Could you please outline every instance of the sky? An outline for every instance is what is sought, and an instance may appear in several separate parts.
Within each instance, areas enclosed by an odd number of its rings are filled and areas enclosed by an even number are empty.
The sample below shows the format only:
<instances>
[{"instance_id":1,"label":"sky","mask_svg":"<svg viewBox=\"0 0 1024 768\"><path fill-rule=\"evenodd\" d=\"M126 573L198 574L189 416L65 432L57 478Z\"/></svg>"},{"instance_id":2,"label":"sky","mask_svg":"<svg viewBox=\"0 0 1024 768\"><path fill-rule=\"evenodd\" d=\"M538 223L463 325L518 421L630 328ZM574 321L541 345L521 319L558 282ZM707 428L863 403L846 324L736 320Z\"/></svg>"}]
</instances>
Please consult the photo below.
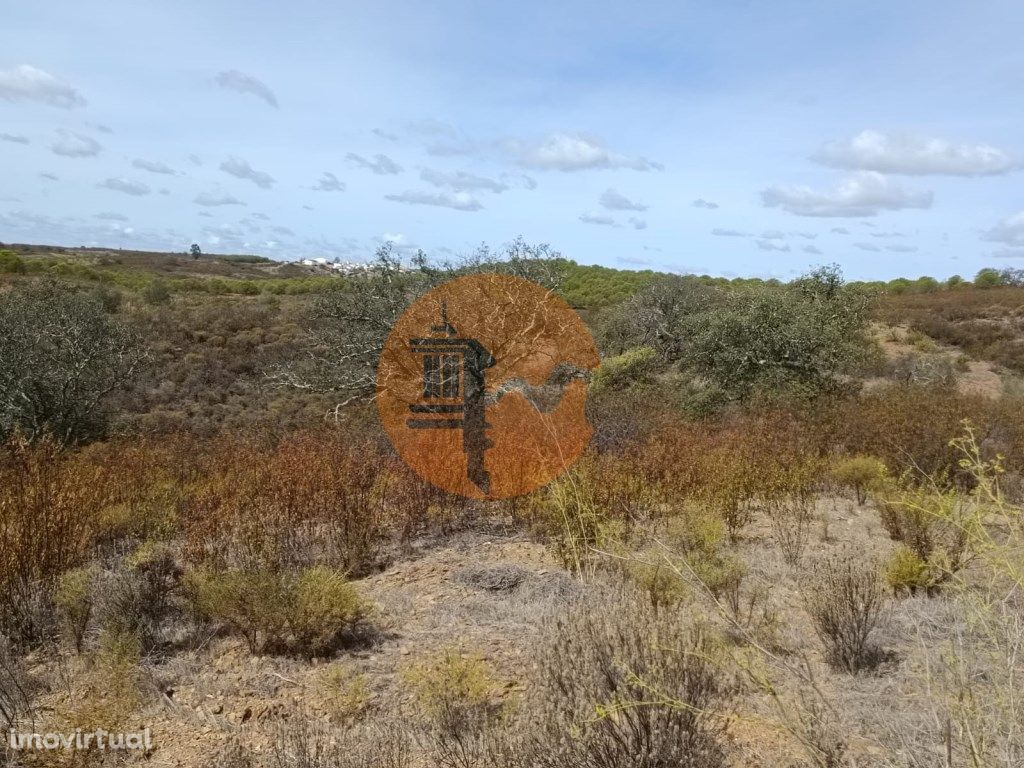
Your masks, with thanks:
<instances>
[{"instance_id":1,"label":"sky","mask_svg":"<svg viewBox=\"0 0 1024 768\"><path fill-rule=\"evenodd\" d=\"M383 242L410 256L419 248L440 259L468 253L483 242L497 249L517 237L550 246L580 263L625 268L788 279L818 265L836 263L850 279L972 275L983 267L1024 267L1024 45L1024 6L1018 2L684 2L486 2L190 0L101 2L7 3L0 26L0 241L184 251L195 241L206 252L262 254L279 260L315 257L367 260Z\"/></svg>"}]
</instances>

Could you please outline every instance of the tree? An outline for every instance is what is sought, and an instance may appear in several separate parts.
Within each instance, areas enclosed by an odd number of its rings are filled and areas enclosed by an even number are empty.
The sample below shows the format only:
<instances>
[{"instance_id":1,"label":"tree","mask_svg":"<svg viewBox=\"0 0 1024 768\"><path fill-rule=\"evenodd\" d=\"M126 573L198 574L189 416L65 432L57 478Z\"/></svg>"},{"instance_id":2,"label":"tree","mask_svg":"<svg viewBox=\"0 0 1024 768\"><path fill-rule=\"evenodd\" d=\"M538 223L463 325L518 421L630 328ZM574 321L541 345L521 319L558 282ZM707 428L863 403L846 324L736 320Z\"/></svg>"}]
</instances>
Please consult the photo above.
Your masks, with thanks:
<instances>
[{"instance_id":1,"label":"tree","mask_svg":"<svg viewBox=\"0 0 1024 768\"><path fill-rule=\"evenodd\" d=\"M975 287L986 289L991 288L999 287L1003 285L1003 281L1001 273L997 270L992 268L984 268L977 273L974 280Z\"/></svg>"},{"instance_id":2,"label":"tree","mask_svg":"<svg viewBox=\"0 0 1024 768\"><path fill-rule=\"evenodd\" d=\"M200 246L196 243L193 243L190 248L190 253L193 259L198 259L202 254Z\"/></svg>"},{"instance_id":3,"label":"tree","mask_svg":"<svg viewBox=\"0 0 1024 768\"><path fill-rule=\"evenodd\" d=\"M732 399L745 399L752 395L787 391L813 395L835 388L843 373L848 373L867 357L870 346L866 331L870 317L871 295L856 287L845 284L837 267L820 268L783 288L747 288L731 292L723 303L692 319L689 325L689 342L683 359L694 371L710 380Z\"/></svg>"},{"instance_id":4,"label":"tree","mask_svg":"<svg viewBox=\"0 0 1024 768\"><path fill-rule=\"evenodd\" d=\"M530 245L517 239L497 254L483 245L461 262L432 263L421 250L412 258L413 270L403 266L391 242L378 249L374 264L365 272L350 276L335 289L322 294L315 302L306 320L308 346L303 357L279 369L272 377L277 382L314 391L335 393L345 398L342 404L372 395L376 385L376 372L379 354L392 327L411 302L440 283L468 274L491 272L523 277L553 290L561 284L564 260L546 245Z\"/></svg>"},{"instance_id":5,"label":"tree","mask_svg":"<svg viewBox=\"0 0 1024 768\"><path fill-rule=\"evenodd\" d=\"M48 434L66 444L73 444L101 435L106 425L105 403L112 393L129 382L146 357L135 333L109 316L98 299L66 285L54 283L13 291L0 297L0 439L19 429L31 441Z\"/></svg>"}]
</instances>

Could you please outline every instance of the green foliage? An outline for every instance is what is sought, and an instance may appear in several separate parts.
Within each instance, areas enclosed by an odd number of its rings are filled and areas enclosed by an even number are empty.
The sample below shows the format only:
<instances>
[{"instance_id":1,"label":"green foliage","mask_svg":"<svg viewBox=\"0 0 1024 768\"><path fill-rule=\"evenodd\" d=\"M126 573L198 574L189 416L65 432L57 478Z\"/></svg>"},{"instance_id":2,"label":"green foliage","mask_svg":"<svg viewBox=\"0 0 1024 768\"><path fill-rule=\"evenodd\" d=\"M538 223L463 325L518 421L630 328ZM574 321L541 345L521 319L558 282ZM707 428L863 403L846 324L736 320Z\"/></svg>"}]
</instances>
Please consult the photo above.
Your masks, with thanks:
<instances>
[{"instance_id":1,"label":"green foliage","mask_svg":"<svg viewBox=\"0 0 1024 768\"><path fill-rule=\"evenodd\" d=\"M470 709L485 706L499 686L493 670L486 660L477 655L463 653L456 649L448 648L411 665L403 673L403 677L412 690L419 707L429 718L449 717L452 709Z\"/></svg>"},{"instance_id":2,"label":"green foliage","mask_svg":"<svg viewBox=\"0 0 1024 768\"><path fill-rule=\"evenodd\" d=\"M153 305L157 305L165 303L170 299L171 293L167 283L163 279L158 279L150 282L142 292L143 299L148 303Z\"/></svg>"},{"instance_id":3,"label":"green foliage","mask_svg":"<svg viewBox=\"0 0 1024 768\"><path fill-rule=\"evenodd\" d=\"M1004 284L999 270L991 268L982 268L976 275L973 282L975 287L984 289L995 288Z\"/></svg>"},{"instance_id":4,"label":"green foliage","mask_svg":"<svg viewBox=\"0 0 1024 768\"><path fill-rule=\"evenodd\" d=\"M224 623L242 635L251 651L282 648L304 655L313 656L329 653L346 632L351 632L366 615L367 606L342 573L318 566L298 571L195 571L187 577L188 592L194 608L200 617Z\"/></svg>"},{"instance_id":5,"label":"green foliage","mask_svg":"<svg viewBox=\"0 0 1024 768\"><path fill-rule=\"evenodd\" d=\"M5 250L0 250L0 274L23 274L27 271L25 262L13 252Z\"/></svg>"},{"instance_id":6,"label":"green foliage","mask_svg":"<svg viewBox=\"0 0 1024 768\"><path fill-rule=\"evenodd\" d=\"M50 284L19 289L0 295L0 439L17 429L33 440L48 432L64 443L74 443L95 437L104 431L106 421L104 407L109 394L131 381L144 358L144 352L134 332L108 315L99 301L66 285Z\"/></svg>"},{"instance_id":7,"label":"green foliage","mask_svg":"<svg viewBox=\"0 0 1024 768\"><path fill-rule=\"evenodd\" d=\"M883 461L871 456L856 455L838 458L832 465L831 474L834 481L853 490L858 504L862 506L866 502L868 494L880 490L883 486L887 473L887 469Z\"/></svg>"},{"instance_id":8,"label":"green foliage","mask_svg":"<svg viewBox=\"0 0 1024 768\"><path fill-rule=\"evenodd\" d=\"M591 380L591 392L595 394L608 390L621 390L635 384L648 381L657 364L658 353L650 347L637 347L616 356L604 359Z\"/></svg>"},{"instance_id":9,"label":"green foliage","mask_svg":"<svg viewBox=\"0 0 1024 768\"><path fill-rule=\"evenodd\" d=\"M896 595L906 592L912 595L917 593L918 589L930 591L935 585L934 578L936 574L932 573L928 563L922 560L920 556L904 544L899 544L886 562L884 573L887 584L891 587Z\"/></svg>"},{"instance_id":10,"label":"green foliage","mask_svg":"<svg viewBox=\"0 0 1024 768\"><path fill-rule=\"evenodd\" d=\"M837 387L840 375L851 371L866 359L870 347L866 335L870 304L868 294L844 284L837 270L821 269L781 290L765 289L730 294L725 302L694 323L689 350L685 357L697 372L708 377L736 399L788 392L805 396L819 394Z\"/></svg>"}]
</instances>

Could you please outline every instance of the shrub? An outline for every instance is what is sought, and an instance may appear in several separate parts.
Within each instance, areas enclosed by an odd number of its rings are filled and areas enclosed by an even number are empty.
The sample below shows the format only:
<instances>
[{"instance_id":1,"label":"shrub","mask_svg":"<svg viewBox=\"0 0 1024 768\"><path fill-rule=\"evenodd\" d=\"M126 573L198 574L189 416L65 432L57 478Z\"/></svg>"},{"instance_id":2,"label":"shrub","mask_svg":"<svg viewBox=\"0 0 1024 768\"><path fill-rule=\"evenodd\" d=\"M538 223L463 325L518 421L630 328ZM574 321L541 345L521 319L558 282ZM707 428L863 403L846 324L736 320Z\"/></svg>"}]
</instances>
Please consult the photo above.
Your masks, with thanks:
<instances>
[{"instance_id":1,"label":"shrub","mask_svg":"<svg viewBox=\"0 0 1024 768\"><path fill-rule=\"evenodd\" d=\"M875 457L859 455L844 457L836 460L831 469L831 474L834 481L853 490L858 505L863 506L867 499L868 493L877 491L881 488L887 472L885 464Z\"/></svg>"},{"instance_id":2,"label":"shrub","mask_svg":"<svg viewBox=\"0 0 1024 768\"><path fill-rule=\"evenodd\" d=\"M905 546L928 570L928 585L930 591L947 580L964 567L973 555L968 546L968 542L978 521L969 508L973 501L962 496L956 489L941 490L935 485L925 487L907 488L892 488L878 504L881 522L891 539Z\"/></svg>"},{"instance_id":3,"label":"shrub","mask_svg":"<svg viewBox=\"0 0 1024 768\"><path fill-rule=\"evenodd\" d=\"M52 440L43 440L33 446L20 438L0 447L0 630L31 644L41 642L45 628L39 620L45 618L34 611L40 600L47 601L55 579L64 571L81 565L92 551L100 512L110 499L111 468L92 465L80 456L64 451Z\"/></svg>"},{"instance_id":4,"label":"shrub","mask_svg":"<svg viewBox=\"0 0 1024 768\"><path fill-rule=\"evenodd\" d=\"M211 471L185 514L186 552L190 560L215 569L272 570L305 568L320 563L359 576L369 571L374 565L387 530L387 515L411 501L402 495L420 486L400 487L391 482L393 461L367 440L355 439L350 433L295 433L271 448L252 440L222 440L215 445L209 460Z\"/></svg>"},{"instance_id":5,"label":"shrub","mask_svg":"<svg viewBox=\"0 0 1024 768\"><path fill-rule=\"evenodd\" d=\"M100 582L102 592L98 600L98 611L100 623L104 632L135 637L139 644L141 653L148 654L159 646L161 626L169 611L172 595L181 578L181 571L169 546L164 544L145 544L116 568L104 574Z\"/></svg>"},{"instance_id":6,"label":"shrub","mask_svg":"<svg viewBox=\"0 0 1024 768\"><path fill-rule=\"evenodd\" d=\"M347 723L358 719L366 712L370 699L370 693L365 675L356 675L348 668L338 665L325 667L319 677L320 686L328 702L332 717L336 722Z\"/></svg>"},{"instance_id":7,"label":"shrub","mask_svg":"<svg viewBox=\"0 0 1024 768\"><path fill-rule=\"evenodd\" d=\"M594 372L591 382L591 392L596 394L606 390L623 390L635 384L647 381L657 363L658 356L656 351L649 347L637 347L614 357L605 358L598 369Z\"/></svg>"},{"instance_id":8,"label":"shrub","mask_svg":"<svg viewBox=\"0 0 1024 768\"><path fill-rule=\"evenodd\" d=\"M886 562L884 574L887 583L897 595L905 591L912 595L916 594L917 590L921 589L930 591L934 585L933 581L935 574L930 572L929 564L920 558L921 557L904 544L899 544Z\"/></svg>"},{"instance_id":9,"label":"shrub","mask_svg":"<svg viewBox=\"0 0 1024 768\"><path fill-rule=\"evenodd\" d=\"M453 734L471 729L491 707L491 699L498 691L498 683L491 667L482 657L449 648L406 669L403 676L412 689L421 712L443 731Z\"/></svg>"},{"instance_id":10,"label":"shrub","mask_svg":"<svg viewBox=\"0 0 1024 768\"><path fill-rule=\"evenodd\" d=\"M199 571L189 574L187 581L190 598L199 617L224 623L244 638L251 652L281 649L308 656L322 655L331 652L346 633L351 634L366 616L367 607L343 574L323 567L316 567L299 571L271 572L225 571L221 572Z\"/></svg>"},{"instance_id":11,"label":"shrub","mask_svg":"<svg viewBox=\"0 0 1024 768\"><path fill-rule=\"evenodd\" d=\"M100 570L95 566L71 569L59 577L54 596L54 604L62 619L62 623L70 638L76 653L82 654L84 638L93 613L94 603L93 589Z\"/></svg>"},{"instance_id":12,"label":"shrub","mask_svg":"<svg viewBox=\"0 0 1024 768\"><path fill-rule=\"evenodd\" d=\"M100 646L92 656L86 673L77 679L65 706L58 709L58 713L72 727L86 732L101 729L113 732L123 731L134 719L144 701L144 686L140 666L140 651L138 640L134 635L109 632L101 636Z\"/></svg>"},{"instance_id":13,"label":"shrub","mask_svg":"<svg viewBox=\"0 0 1024 768\"><path fill-rule=\"evenodd\" d=\"M23 260L14 253L6 250L0 250L0 274L24 274L26 271L26 266Z\"/></svg>"},{"instance_id":14,"label":"shrub","mask_svg":"<svg viewBox=\"0 0 1024 768\"><path fill-rule=\"evenodd\" d=\"M104 409L111 393L131 382L146 355L134 332L109 316L99 301L68 286L52 284L0 294L0 438L5 438L17 428L33 441L48 433L63 443L76 443L101 435L106 425Z\"/></svg>"},{"instance_id":15,"label":"shrub","mask_svg":"<svg viewBox=\"0 0 1024 768\"><path fill-rule=\"evenodd\" d=\"M725 740L727 721L724 710L733 692L714 660L713 648L705 636L680 629L678 617L658 614L634 596L619 596L555 619L543 644L535 650L536 668L525 698L511 724L508 743L496 765L529 768L562 768L566 766L609 768L642 764L650 768L714 768L727 765Z\"/></svg>"},{"instance_id":16,"label":"shrub","mask_svg":"<svg viewBox=\"0 0 1024 768\"><path fill-rule=\"evenodd\" d=\"M269 765L273 768L410 768L420 764L413 761L413 742L409 729L405 724L397 722L376 723L368 726L348 728L339 731L327 728L307 718L301 717L289 720L279 726L274 743L271 748ZM253 762L241 763L237 768L248 768ZM246 754L243 759L252 759Z\"/></svg>"},{"instance_id":17,"label":"shrub","mask_svg":"<svg viewBox=\"0 0 1024 768\"><path fill-rule=\"evenodd\" d=\"M31 702L30 690L26 674L18 657L12 650L4 638L0 634L0 723L6 731L13 728L19 717L30 708Z\"/></svg>"},{"instance_id":18,"label":"shrub","mask_svg":"<svg viewBox=\"0 0 1024 768\"><path fill-rule=\"evenodd\" d=\"M771 499L766 502L767 511L774 538L780 549L787 564L794 566L800 563L808 541L815 516L815 497L808 494L795 493Z\"/></svg>"},{"instance_id":19,"label":"shrub","mask_svg":"<svg viewBox=\"0 0 1024 768\"><path fill-rule=\"evenodd\" d=\"M815 630L825 647L826 658L833 666L854 673L874 665L881 659L878 650L870 641L870 637L881 621L885 608L885 599L877 569L873 563L858 562L848 555L832 557L818 564L809 575L808 586L803 593L804 605L812 620Z\"/></svg>"},{"instance_id":20,"label":"shrub","mask_svg":"<svg viewBox=\"0 0 1024 768\"><path fill-rule=\"evenodd\" d=\"M148 304L155 305L163 304L170 300L171 293L168 284L163 280L158 279L149 282L143 290L142 297Z\"/></svg>"}]
</instances>

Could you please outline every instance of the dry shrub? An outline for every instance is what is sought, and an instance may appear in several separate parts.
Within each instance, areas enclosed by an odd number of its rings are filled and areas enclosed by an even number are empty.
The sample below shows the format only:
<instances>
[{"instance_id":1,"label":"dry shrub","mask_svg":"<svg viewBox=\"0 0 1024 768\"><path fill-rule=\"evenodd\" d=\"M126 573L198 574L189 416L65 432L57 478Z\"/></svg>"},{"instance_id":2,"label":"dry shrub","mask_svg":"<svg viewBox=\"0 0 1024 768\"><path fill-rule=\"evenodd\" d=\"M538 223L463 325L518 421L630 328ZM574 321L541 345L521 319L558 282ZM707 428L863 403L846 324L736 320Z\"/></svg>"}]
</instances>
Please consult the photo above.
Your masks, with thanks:
<instances>
[{"instance_id":1,"label":"dry shrub","mask_svg":"<svg viewBox=\"0 0 1024 768\"><path fill-rule=\"evenodd\" d=\"M0 722L5 732L13 727L21 715L29 710L31 703L30 685L20 659L9 646L1 634L0 637Z\"/></svg>"},{"instance_id":2,"label":"dry shrub","mask_svg":"<svg viewBox=\"0 0 1024 768\"><path fill-rule=\"evenodd\" d=\"M94 544L99 516L111 497L112 467L93 464L81 456L61 449L55 442L45 439L33 445L16 438L0 449L0 629L14 639L30 643L40 642L48 629L31 608L40 596L46 598L54 580L61 572L80 565L86 560Z\"/></svg>"},{"instance_id":3,"label":"dry shrub","mask_svg":"<svg viewBox=\"0 0 1024 768\"><path fill-rule=\"evenodd\" d=\"M271 750L269 765L273 768L412 768L415 764L413 758L413 739L409 728L400 722L382 722L340 730L329 729L306 718L294 718L281 725Z\"/></svg>"},{"instance_id":4,"label":"dry shrub","mask_svg":"<svg viewBox=\"0 0 1024 768\"><path fill-rule=\"evenodd\" d=\"M103 634L99 649L88 658L89 665L84 673L77 678L65 705L58 709L58 714L73 728L79 728L85 732L101 729L113 732L123 731L131 724L145 700L145 682L140 665L140 645L134 635L111 632Z\"/></svg>"},{"instance_id":5,"label":"dry shrub","mask_svg":"<svg viewBox=\"0 0 1024 768\"><path fill-rule=\"evenodd\" d=\"M333 721L340 723L348 723L360 719L367 711L371 696L366 676L361 674L355 674L349 669L340 665L331 665L323 669L319 676L319 687L327 699Z\"/></svg>"},{"instance_id":6,"label":"dry shrub","mask_svg":"<svg viewBox=\"0 0 1024 768\"><path fill-rule=\"evenodd\" d=\"M853 673L872 667L881 659L880 651L870 642L870 636L882 620L887 605L876 565L859 561L847 554L831 557L817 564L808 575L808 585L803 594L804 606L811 618L816 632L824 645L826 658L834 667Z\"/></svg>"},{"instance_id":7,"label":"dry shrub","mask_svg":"<svg viewBox=\"0 0 1024 768\"><path fill-rule=\"evenodd\" d=\"M271 447L252 440L222 440L214 447L210 461L210 473L190 507L186 527L187 553L193 561L212 567L279 570L321 563L358 575L368 572L377 561L393 504L408 500L395 498L389 472L394 460L378 452L371 444L336 432L292 434Z\"/></svg>"},{"instance_id":8,"label":"dry shrub","mask_svg":"<svg viewBox=\"0 0 1024 768\"><path fill-rule=\"evenodd\" d=\"M181 580L182 573L168 544L148 542L110 570L103 573L96 586L97 617L104 632L135 637L143 654L149 654L159 646L162 628L172 606L172 598Z\"/></svg>"},{"instance_id":9,"label":"dry shrub","mask_svg":"<svg viewBox=\"0 0 1024 768\"><path fill-rule=\"evenodd\" d=\"M342 573L318 566L298 571L195 571L187 576L187 589L193 607L201 618L224 623L244 638L251 652L280 649L307 656L328 655L344 639L353 637L367 613L368 607Z\"/></svg>"},{"instance_id":10,"label":"dry shrub","mask_svg":"<svg viewBox=\"0 0 1024 768\"><path fill-rule=\"evenodd\" d=\"M94 609L94 585L99 573L98 566L92 565L86 567L73 569L62 574L58 579L54 597L54 604L60 617L62 626L66 632L77 654L82 654L84 641Z\"/></svg>"},{"instance_id":11,"label":"dry shrub","mask_svg":"<svg viewBox=\"0 0 1024 768\"><path fill-rule=\"evenodd\" d=\"M803 493L795 493L768 499L765 504L774 538L782 553L784 561L791 566L797 566L802 559L810 534L815 515L815 496Z\"/></svg>"},{"instance_id":12,"label":"dry shrub","mask_svg":"<svg viewBox=\"0 0 1024 768\"><path fill-rule=\"evenodd\" d=\"M439 768L474 768L480 765L488 751L487 739L502 710L501 702L496 700L499 684L491 665L481 656L463 653L455 649L444 649L439 653L407 668L403 676L412 689L425 727L417 736L420 744Z\"/></svg>"},{"instance_id":13,"label":"dry shrub","mask_svg":"<svg viewBox=\"0 0 1024 768\"><path fill-rule=\"evenodd\" d=\"M506 745L494 765L528 768L619 768L626 765L642 765L646 768L713 768L726 765L726 711L733 689L715 662L713 645L701 633L680 627L679 617L655 612L635 595L620 595L555 619L543 644L535 651L536 669L527 694L509 728Z\"/></svg>"}]
</instances>

